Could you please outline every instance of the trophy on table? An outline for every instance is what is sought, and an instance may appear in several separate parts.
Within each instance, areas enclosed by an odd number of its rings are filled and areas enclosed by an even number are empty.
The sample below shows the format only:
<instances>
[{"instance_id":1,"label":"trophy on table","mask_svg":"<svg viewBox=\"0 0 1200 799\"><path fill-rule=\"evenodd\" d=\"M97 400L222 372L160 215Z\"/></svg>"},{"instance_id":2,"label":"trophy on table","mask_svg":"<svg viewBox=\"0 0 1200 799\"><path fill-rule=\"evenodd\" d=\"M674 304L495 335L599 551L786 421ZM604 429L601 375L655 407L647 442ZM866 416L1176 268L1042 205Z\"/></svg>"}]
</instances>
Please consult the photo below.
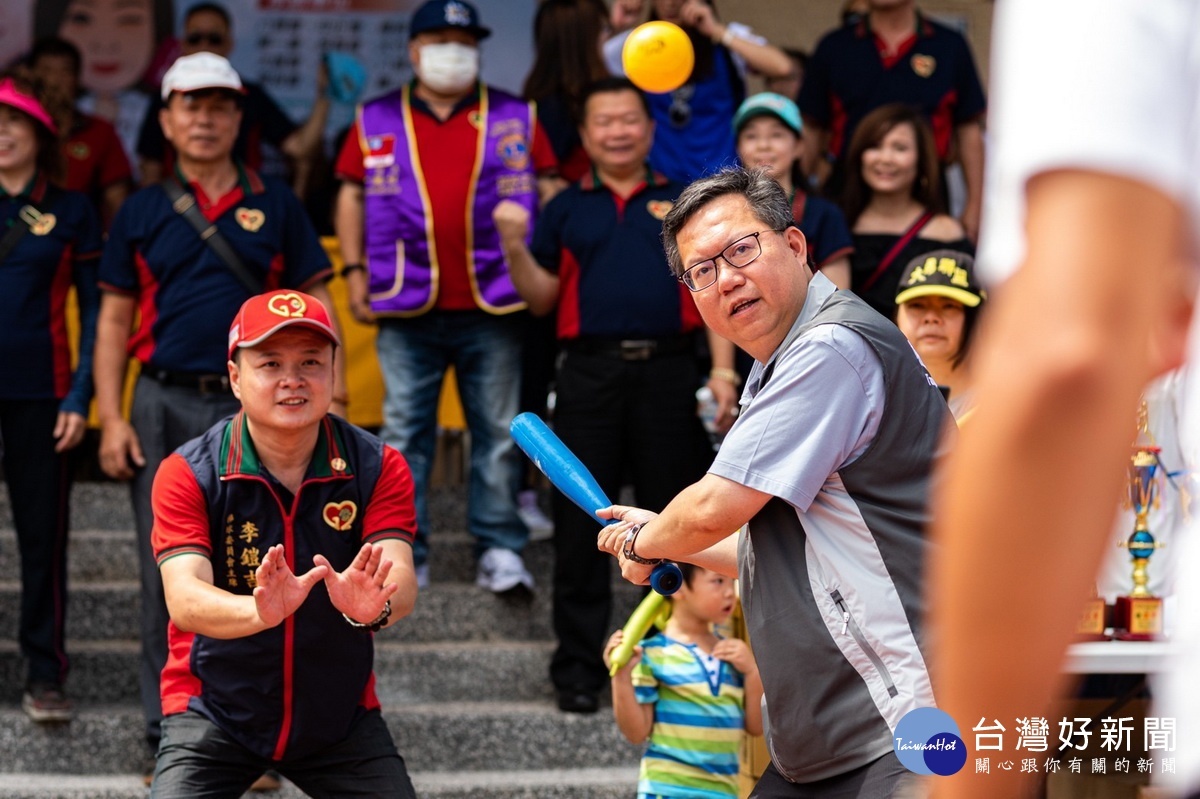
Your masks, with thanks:
<instances>
[{"instance_id":1,"label":"trophy on table","mask_svg":"<svg viewBox=\"0 0 1200 799\"><path fill-rule=\"evenodd\" d=\"M1144 400L1139 411L1137 439L1134 444L1128 474L1128 507L1132 509L1135 517L1134 528L1128 539L1119 545L1129 550L1132 561L1132 577L1133 587L1129 594L1117 597L1113 621L1116 637L1125 640L1150 640L1162 633L1162 600L1149 592L1147 568L1154 551L1160 546L1149 529L1148 518L1151 509L1159 506L1164 485L1165 473L1159 459L1160 450L1149 431L1146 404Z\"/></svg>"}]
</instances>

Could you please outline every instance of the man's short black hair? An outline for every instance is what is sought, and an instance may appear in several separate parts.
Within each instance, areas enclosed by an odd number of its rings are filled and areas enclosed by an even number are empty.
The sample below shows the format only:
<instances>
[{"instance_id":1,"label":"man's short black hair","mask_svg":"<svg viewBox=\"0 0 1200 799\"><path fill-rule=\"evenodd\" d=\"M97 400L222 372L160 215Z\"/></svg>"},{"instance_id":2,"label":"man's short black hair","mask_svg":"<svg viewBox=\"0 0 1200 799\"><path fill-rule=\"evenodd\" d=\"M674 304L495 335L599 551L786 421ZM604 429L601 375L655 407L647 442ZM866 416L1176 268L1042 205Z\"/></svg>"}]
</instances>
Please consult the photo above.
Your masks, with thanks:
<instances>
[{"instance_id":1,"label":"man's short black hair","mask_svg":"<svg viewBox=\"0 0 1200 799\"><path fill-rule=\"evenodd\" d=\"M82 62L81 54L78 48L70 42L57 36L50 36L38 40L32 48L25 62L31 67L35 67L39 60L44 57L63 57L68 59L72 62L74 75L77 79L80 74Z\"/></svg>"},{"instance_id":2,"label":"man's short black hair","mask_svg":"<svg viewBox=\"0 0 1200 799\"><path fill-rule=\"evenodd\" d=\"M595 81L589 84L583 89L580 99L581 118L586 120L587 103L593 95L604 93L613 93L623 91L630 91L637 95L647 116L652 118L652 113L648 100L643 92L626 77L610 76Z\"/></svg>"},{"instance_id":3,"label":"man's short black hair","mask_svg":"<svg viewBox=\"0 0 1200 799\"><path fill-rule=\"evenodd\" d=\"M232 30L232 19L227 9L223 6L210 0L204 0L204 2L197 3L189 7L186 12L184 17L185 23L197 14L205 12L211 13L220 17L228 29Z\"/></svg>"}]
</instances>

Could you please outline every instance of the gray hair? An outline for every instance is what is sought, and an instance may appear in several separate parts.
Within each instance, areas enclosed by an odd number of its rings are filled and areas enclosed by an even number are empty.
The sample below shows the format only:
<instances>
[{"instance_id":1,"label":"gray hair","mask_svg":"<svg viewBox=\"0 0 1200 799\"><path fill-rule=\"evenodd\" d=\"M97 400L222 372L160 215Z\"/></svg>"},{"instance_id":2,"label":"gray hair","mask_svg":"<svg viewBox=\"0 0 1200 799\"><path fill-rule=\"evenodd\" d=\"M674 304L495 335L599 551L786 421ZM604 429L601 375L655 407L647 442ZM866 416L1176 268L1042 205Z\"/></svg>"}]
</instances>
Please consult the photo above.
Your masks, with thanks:
<instances>
[{"instance_id":1,"label":"gray hair","mask_svg":"<svg viewBox=\"0 0 1200 799\"><path fill-rule=\"evenodd\" d=\"M794 224L791 207L786 193L781 186L762 171L739 168L727 168L711 176L693 182L682 192L663 221L661 239L672 274L678 278L684 270L677 243L678 232L694 215L711 202L725 195L735 194L745 197L754 215L767 227L773 230L783 230Z\"/></svg>"}]
</instances>

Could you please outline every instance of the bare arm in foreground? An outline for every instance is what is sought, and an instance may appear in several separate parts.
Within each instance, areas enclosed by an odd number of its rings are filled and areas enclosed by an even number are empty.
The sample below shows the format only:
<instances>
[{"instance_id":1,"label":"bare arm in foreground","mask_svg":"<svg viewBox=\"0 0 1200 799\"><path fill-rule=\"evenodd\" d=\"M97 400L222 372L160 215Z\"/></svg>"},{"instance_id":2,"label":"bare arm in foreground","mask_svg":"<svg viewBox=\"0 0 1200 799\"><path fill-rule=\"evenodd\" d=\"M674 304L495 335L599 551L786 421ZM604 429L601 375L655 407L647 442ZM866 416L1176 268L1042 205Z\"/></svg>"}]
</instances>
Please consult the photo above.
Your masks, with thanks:
<instances>
[{"instance_id":1,"label":"bare arm in foreground","mask_svg":"<svg viewBox=\"0 0 1200 799\"><path fill-rule=\"evenodd\" d=\"M940 546L930 574L931 620L938 646L932 655L938 704L968 730L982 718L1009 724L1018 717L1051 715L1052 704L1067 687L1059 666L1104 551L1129 452L1139 394L1150 378L1180 363L1191 310L1183 255L1184 221L1179 207L1164 194L1141 183L1098 173L1056 170L1028 182L1027 255L1017 274L1000 289L976 351L978 411L961 436L935 501L934 536ZM933 781L936 797L1019 797L1021 774L1001 772L974 779L969 767L953 778ZM1125 243L1135 234L1140 248L1133 265Z\"/></svg>"}]
</instances>

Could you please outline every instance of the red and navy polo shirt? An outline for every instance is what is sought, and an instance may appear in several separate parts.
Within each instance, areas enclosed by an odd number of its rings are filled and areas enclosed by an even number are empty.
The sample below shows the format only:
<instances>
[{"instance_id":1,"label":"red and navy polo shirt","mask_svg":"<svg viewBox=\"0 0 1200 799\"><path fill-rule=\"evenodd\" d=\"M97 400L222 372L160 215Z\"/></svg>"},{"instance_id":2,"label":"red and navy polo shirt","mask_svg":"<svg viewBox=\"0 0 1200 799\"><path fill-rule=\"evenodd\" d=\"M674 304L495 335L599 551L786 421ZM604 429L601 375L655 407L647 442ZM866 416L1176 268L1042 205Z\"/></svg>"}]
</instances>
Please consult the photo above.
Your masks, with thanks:
<instances>
[{"instance_id":1,"label":"red and navy polo shirt","mask_svg":"<svg viewBox=\"0 0 1200 799\"><path fill-rule=\"evenodd\" d=\"M61 410L86 415L92 394L92 360L99 303L96 267L102 244L102 230L94 208L84 194L52 187L40 171L18 195L10 195L0 187L0 239L17 221L22 208L31 203L42 211L42 217L28 229L4 260L0 275L0 316L6 329L0 339L0 399L62 399ZM72 285L76 286L81 316L80 358L73 377L66 321L67 295Z\"/></svg>"},{"instance_id":2,"label":"red and navy polo shirt","mask_svg":"<svg viewBox=\"0 0 1200 799\"><path fill-rule=\"evenodd\" d=\"M863 116L887 103L900 102L913 106L930 120L941 160L947 160L955 126L974 120L986 110L984 94L967 40L961 34L918 13L916 29L912 37L898 48L895 56L884 58L885 44L871 31L868 17L829 33L821 39L806 68L798 103L806 120L830 131L829 152L840 158Z\"/></svg>"},{"instance_id":3,"label":"red and navy polo shirt","mask_svg":"<svg viewBox=\"0 0 1200 799\"><path fill-rule=\"evenodd\" d=\"M364 543L396 538L411 543L416 529L412 475L402 455L376 437L331 415L324 418L307 473L295 496L278 483L259 461L242 412L181 447L163 462L154 480L152 545L158 563L183 555L199 555L211 561L214 586L237 595L252 595L257 566L269 547L282 543L289 567L299 575L311 570L317 553L325 556L338 572L348 567ZM168 626L168 660L160 681L163 711L166 716L190 710L200 713L252 752L274 759L303 757L342 741L363 713L380 707L374 690L372 633L351 626L332 604L324 585L317 585L295 613L278 626L244 638L216 639Z\"/></svg>"},{"instance_id":4,"label":"red and navy polo shirt","mask_svg":"<svg viewBox=\"0 0 1200 799\"><path fill-rule=\"evenodd\" d=\"M627 197L620 197L602 183L594 169L579 182L562 191L543 209L535 228L531 251L537 263L560 278L556 333L561 340L587 336L618 338L664 337L698 329L704 325L689 291L671 274L660 239L663 219L684 186L648 170L645 181Z\"/></svg>"},{"instance_id":5,"label":"red and navy polo shirt","mask_svg":"<svg viewBox=\"0 0 1200 799\"><path fill-rule=\"evenodd\" d=\"M176 213L163 187L156 185L145 188L127 199L114 219L100 265L100 281L102 289L138 298L140 324L130 340L130 353L141 362L159 370L217 374L226 372L228 327L249 293L228 267L185 219ZM304 289L332 274L329 260L302 205L286 184L239 167L239 184L223 197L209 199L195 183L189 186L206 218L214 223L252 274L262 279L264 290L285 287Z\"/></svg>"},{"instance_id":6,"label":"red and navy polo shirt","mask_svg":"<svg viewBox=\"0 0 1200 799\"><path fill-rule=\"evenodd\" d=\"M414 91L411 95L413 133L428 192L426 212L432 219L432 229L439 265L436 307L441 310L477 310L468 270L467 243L471 236L467 228L468 211L474 195L473 179L479 142L478 114L480 97L477 89L455 105L447 119L441 121ZM335 167L336 177L361 185L366 179L360 123L356 120L339 154ZM535 174L541 175L555 169L558 162L539 121L533 131L530 154Z\"/></svg>"},{"instance_id":7,"label":"red and navy polo shirt","mask_svg":"<svg viewBox=\"0 0 1200 799\"><path fill-rule=\"evenodd\" d=\"M99 205L103 191L108 187L132 180L130 163L114 127L105 120L78 112L75 123L63 147L64 161L66 167L64 185L69 189L82 192Z\"/></svg>"}]
</instances>

